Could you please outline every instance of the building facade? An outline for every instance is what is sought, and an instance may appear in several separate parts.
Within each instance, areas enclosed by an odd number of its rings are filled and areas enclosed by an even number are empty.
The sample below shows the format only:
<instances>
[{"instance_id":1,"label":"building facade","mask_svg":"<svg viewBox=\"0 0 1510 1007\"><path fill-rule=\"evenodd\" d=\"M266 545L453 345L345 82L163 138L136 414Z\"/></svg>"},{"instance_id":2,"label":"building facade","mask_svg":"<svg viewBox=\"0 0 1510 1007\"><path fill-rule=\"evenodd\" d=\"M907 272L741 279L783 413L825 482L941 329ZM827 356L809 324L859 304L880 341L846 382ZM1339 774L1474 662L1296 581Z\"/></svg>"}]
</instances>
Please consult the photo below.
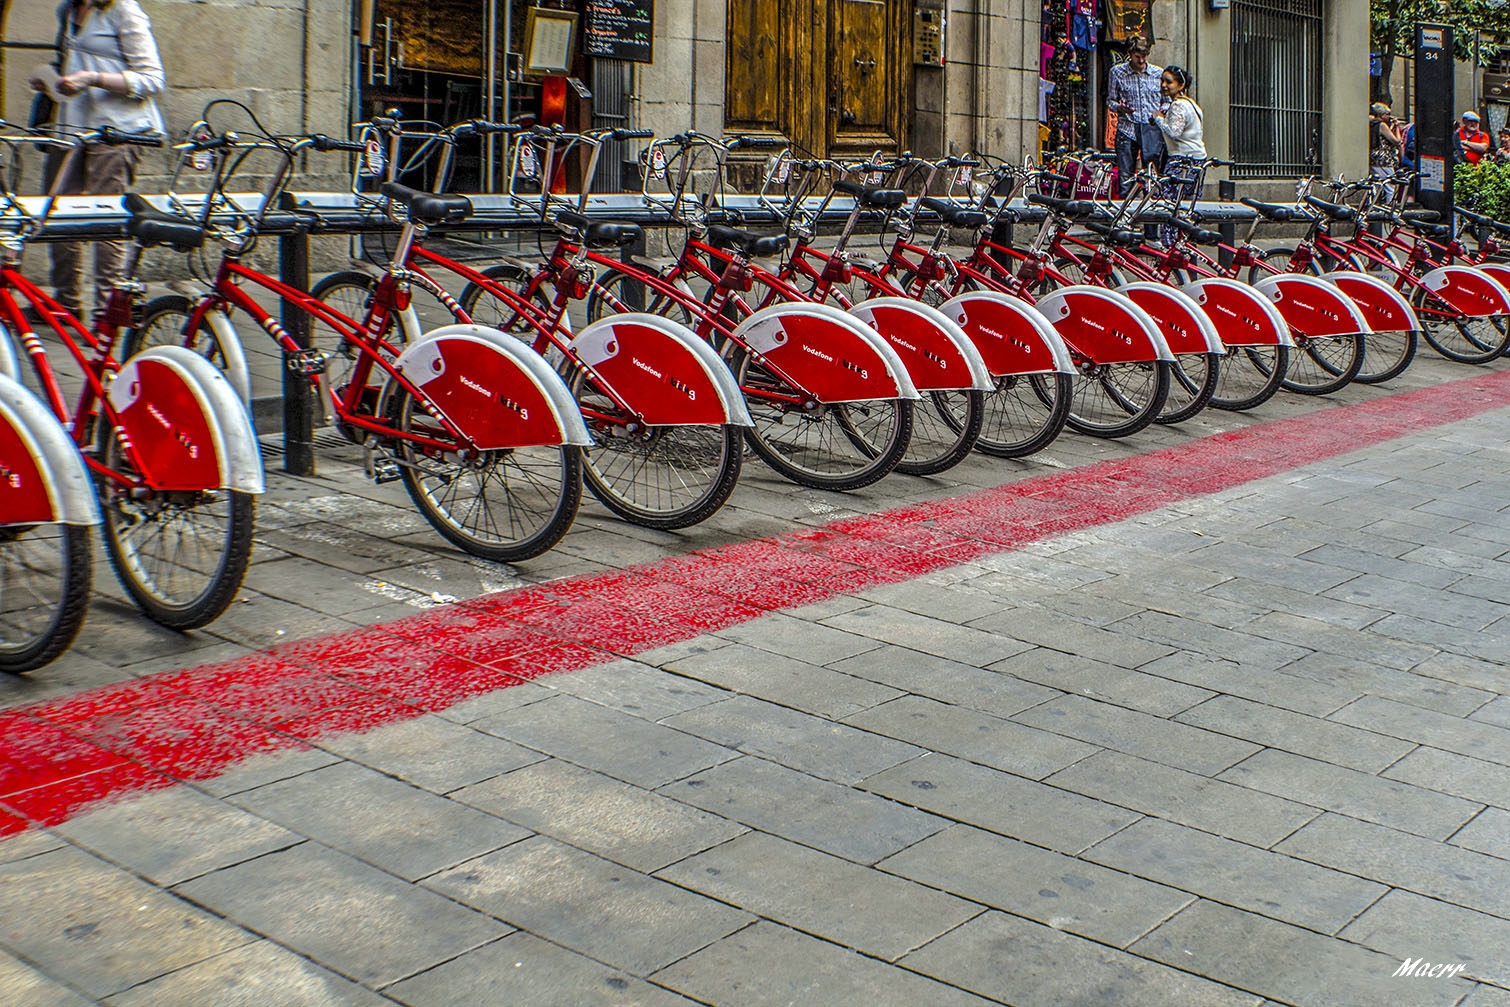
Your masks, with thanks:
<instances>
[{"instance_id":1,"label":"building facade","mask_svg":"<svg viewBox=\"0 0 1510 1007\"><path fill-rule=\"evenodd\" d=\"M1233 175L1252 180L1367 171L1368 7L1366 0L809 0L560 0L552 4L507 0L140 0L153 20L172 88L164 107L172 129L184 129L211 97L235 97L276 130L343 133L352 121L386 106L441 121L482 114L584 125L628 125L665 135L683 130L780 134L816 154L845 157L903 148L927 155L981 150L1013 161L1049 148L1105 145L1105 78L1134 30L1151 36L1155 64L1179 63L1194 73L1209 152L1239 161ZM46 43L53 37L52 0L0 0L0 31L8 42ZM29 99L24 80L41 55L32 49L3 50L3 117L24 120ZM470 181L479 188L498 185L502 164L475 164Z\"/></svg>"}]
</instances>

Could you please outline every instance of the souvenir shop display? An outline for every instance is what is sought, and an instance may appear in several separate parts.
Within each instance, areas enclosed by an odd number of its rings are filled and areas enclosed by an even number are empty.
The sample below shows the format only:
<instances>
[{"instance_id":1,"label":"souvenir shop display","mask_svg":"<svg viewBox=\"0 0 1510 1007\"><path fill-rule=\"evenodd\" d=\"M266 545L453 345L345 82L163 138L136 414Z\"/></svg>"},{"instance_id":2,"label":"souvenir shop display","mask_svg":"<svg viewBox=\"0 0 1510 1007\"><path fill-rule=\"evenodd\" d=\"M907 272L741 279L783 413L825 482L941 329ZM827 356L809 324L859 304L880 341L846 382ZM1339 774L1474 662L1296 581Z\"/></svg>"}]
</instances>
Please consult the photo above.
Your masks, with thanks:
<instances>
[{"instance_id":1,"label":"souvenir shop display","mask_svg":"<svg viewBox=\"0 0 1510 1007\"><path fill-rule=\"evenodd\" d=\"M1089 80L1100 32L1102 0L1043 0L1039 95L1039 135L1041 151L1048 154L1059 148L1079 149L1096 143L1100 138L1091 121L1093 105Z\"/></svg>"}]
</instances>

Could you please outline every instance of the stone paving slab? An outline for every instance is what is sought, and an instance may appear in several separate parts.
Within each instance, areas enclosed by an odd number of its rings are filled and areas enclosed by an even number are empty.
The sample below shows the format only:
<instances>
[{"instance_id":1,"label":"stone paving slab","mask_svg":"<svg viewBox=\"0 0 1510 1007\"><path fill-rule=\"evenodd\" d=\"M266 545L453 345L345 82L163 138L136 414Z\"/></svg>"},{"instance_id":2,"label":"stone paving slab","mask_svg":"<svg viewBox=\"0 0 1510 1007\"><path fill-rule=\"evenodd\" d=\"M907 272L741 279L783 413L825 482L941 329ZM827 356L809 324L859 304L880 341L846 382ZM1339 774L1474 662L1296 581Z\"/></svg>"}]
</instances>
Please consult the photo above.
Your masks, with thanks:
<instances>
[{"instance_id":1,"label":"stone paving slab","mask_svg":"<svg viewBox=\"0 0 1510 1007\"><path fill-rule=\"evenodd\" d=\"M178 788L151 791L28 828L16 809L42 809L14 766L0 768L0 1004L551 1004L1000 1003L1031 1007L1077 1004L1510 1007L1506 682L1510 409L1502 409L1104 524L799 607L448 704L431 696L423 657L392 667L359 652L339 672L369 687L405 682L406 720L304 738ZM227 621L192 634L168 634L139 620L104 577L84 640L53 669L0 687L4 708L280 645L319 630L411 616L447 618L449 600L710 549L1036 475L1124 461L1263 419L1211 413L1184 430L1155 429L1122 443L1068 436L1040 458L1008 463L974 459L936 479L893 478L855 495L795 490L752 463L730 509L707 527L672 534L626 528L590 501L561 549L517 569L461 558L418 519L399 488L362 486L354 451L325 458L315 480L274 475L252 579ZM103 766L60 748L26 755L63 772L81 802L128 758L164 756L135 732L129 706L70 722L128 753ZM1391 390L1357 388L1328 401L1277 398L1267 419L1380 403ZM227 732L264 697L195 694ZM1410 958L1464 964L1451 979L1393 975ZM1406 389L1466 373L1426 359L1399 382ZM167 748L212 735L204 724Z\"/></svg>"}]
</instances>

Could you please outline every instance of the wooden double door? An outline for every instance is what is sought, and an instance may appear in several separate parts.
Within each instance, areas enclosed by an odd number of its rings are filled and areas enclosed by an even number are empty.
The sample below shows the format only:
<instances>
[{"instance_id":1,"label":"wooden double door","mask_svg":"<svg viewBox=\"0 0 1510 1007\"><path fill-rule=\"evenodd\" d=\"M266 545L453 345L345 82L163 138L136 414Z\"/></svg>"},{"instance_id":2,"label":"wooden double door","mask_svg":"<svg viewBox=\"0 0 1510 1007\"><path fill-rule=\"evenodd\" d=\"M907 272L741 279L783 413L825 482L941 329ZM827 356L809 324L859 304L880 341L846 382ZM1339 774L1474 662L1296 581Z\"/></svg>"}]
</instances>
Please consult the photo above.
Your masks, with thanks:
<instances>
[{"instance_id":1,"label":"wooden double door","mask_svg":"<svg viewBox=\"0 0 1510 1007\"><path fill-rule=\"evenodd\" d=\"M895 151L905 146L911 104L912 0L727 0L726 128L731 132L778 133L818 156L863 157L879 149Z\"/></svg>"}]
</instances>

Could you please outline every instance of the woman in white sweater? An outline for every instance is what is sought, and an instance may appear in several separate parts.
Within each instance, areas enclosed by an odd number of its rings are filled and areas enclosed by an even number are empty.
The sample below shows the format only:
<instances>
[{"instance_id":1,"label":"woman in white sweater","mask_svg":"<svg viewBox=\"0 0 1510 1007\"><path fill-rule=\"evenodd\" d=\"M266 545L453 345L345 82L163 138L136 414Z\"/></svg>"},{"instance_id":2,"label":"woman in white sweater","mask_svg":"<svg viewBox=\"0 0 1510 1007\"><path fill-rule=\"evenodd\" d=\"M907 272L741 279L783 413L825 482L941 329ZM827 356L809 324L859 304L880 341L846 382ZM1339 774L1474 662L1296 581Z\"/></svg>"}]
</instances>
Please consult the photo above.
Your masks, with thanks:
<instances>
[{"instance_id":1,"label":"woman in white sweater","mask_svg":"<svg viewBox=\"0 0 1510 1007\"><path fill-rule=\"evenodd\" d=\"M1193 195L1201 164L1208 157L1203 139L1203 111L1188 93L1192 80L1188 70L1171 64L1163 69L1161 80L1161 91L1170 104L1152 117L1153 121L1164 135L1168 157L1165 164L1166 185L1163 195L1173 199L1184 199ZM1163 236L1167 244L1174 230L1169 228L1170 233Z\"/></svg>"}]
</instances>

